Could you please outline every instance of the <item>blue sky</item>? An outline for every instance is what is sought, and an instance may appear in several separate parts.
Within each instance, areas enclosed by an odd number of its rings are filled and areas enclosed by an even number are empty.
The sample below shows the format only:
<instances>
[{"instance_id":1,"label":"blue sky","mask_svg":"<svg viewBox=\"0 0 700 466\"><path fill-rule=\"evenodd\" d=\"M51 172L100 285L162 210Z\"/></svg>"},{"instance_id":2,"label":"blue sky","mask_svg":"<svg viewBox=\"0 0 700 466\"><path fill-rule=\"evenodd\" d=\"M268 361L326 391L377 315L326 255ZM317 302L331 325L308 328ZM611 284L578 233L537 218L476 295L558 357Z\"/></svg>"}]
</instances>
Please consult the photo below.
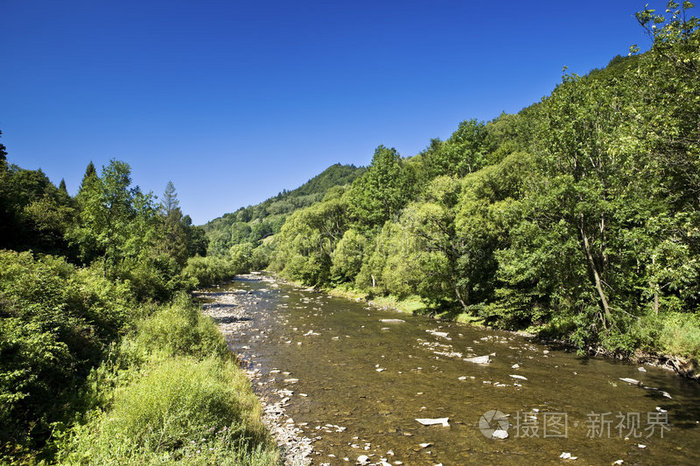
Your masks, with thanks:
<instances>
[{"instance_id":1,"label":"blue sky","mask_svg":"<svg viewBox=\"0 0 700 466\"><path fill-rule=\"evenodd\" d=\"M471 1L434 0L418 1L261 1L149 0L75 1L0 0L3 29L0 39L0 126L10 161L26 168L42 168L56 184L63 177L74 194L90 159L99 167L115 157L131 164L134 182L147 191L162 192L168 180L174 181L184 211L198 224L297 186L335 162L367 165L377 145L395 146L404 157L417 154L434 137L447 138L460 121L471 118L489 120L504 112L515 112L547 95L561 79L562 65L579 74L604 65L616 54L625 54L633 42L648 49L649 41L632 15L646 2L624 0L575 2Z\"/></svg>"}]
</instances>

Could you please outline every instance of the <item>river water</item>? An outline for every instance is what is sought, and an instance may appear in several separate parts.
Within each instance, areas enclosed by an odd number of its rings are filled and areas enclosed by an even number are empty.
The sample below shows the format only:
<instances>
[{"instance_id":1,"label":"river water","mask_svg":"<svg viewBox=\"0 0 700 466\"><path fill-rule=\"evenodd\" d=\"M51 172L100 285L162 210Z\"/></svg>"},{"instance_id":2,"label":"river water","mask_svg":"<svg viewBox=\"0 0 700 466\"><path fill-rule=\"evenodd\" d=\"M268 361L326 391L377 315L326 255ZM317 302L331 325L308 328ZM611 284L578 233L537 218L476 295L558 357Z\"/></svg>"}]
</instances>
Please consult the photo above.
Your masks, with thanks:
<instances>
[{"instance_id":1,"label":"river water","mask_svg":"<svg viewBox=\"0 0 700 466\"><path fill-rule=\"evenodd\" d=\"M647 367L643 373L638 366L609 360L581 358L572 353L534 343L527 337L379 309L367 304L275 282L268 278L247 276L217 290L235 293L237 305L245 307L246 326L229 339L229 345L256 376L252 384L262 397L272 400L286 399L286 414L314 443L313 464L353 464L364 454L373 463L430 465L554 463L599 464L700 464L700 385L659 368ZM448 418L448 425L421 425L415 418ZM481 365L463 360L470 357L490 355L491 364ZM493 439L493 430L507 430L508 439ZM640 380L642 386L624 382L621 378ZM567 453L579 459L562 459Z\"/></svg>"}]
</instances>

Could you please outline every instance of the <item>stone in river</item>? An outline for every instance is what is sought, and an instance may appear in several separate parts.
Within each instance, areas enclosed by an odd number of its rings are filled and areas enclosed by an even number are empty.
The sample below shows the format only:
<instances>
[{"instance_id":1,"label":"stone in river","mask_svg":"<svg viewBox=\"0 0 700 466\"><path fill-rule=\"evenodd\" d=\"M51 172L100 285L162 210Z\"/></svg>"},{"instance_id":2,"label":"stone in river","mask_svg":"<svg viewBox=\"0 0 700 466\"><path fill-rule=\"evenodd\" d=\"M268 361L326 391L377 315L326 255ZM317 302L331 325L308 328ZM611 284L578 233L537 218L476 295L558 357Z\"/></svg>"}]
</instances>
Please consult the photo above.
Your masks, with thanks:
<instances>
[{"instance_id":1,"label":"stone in river","mask_svg":"<svg viewBox=\"0 0 700 466\"><path fill-rule=\"evenodd\" d=\"M477 364L489 364L491 361L489 354L484 356L481 356L469 358L466 358L462 359L466 362L469 362Z\"/></svg>"},{"instance_id":2,"label":"stone in river","mask_svg":"<svg viewBox=\"0 0 700 466\"><path fill-rule=\"evenodd\" d=\"M641 382L635 379L629 378L619 378L619 380L620 380L627 383L635 385L641 385Z\"/></svg>"},{"instance_id":3,"label":"stone in river","mask_svg":"<svg viewBox=\"0 0 700 466\"><path fill-rule=\"evenodd\" d=\"M449 418L416 418L415 420L421 424L426 426L435 425L441 425L444 427L449 427Z\"/></svg>"}]
</instances>

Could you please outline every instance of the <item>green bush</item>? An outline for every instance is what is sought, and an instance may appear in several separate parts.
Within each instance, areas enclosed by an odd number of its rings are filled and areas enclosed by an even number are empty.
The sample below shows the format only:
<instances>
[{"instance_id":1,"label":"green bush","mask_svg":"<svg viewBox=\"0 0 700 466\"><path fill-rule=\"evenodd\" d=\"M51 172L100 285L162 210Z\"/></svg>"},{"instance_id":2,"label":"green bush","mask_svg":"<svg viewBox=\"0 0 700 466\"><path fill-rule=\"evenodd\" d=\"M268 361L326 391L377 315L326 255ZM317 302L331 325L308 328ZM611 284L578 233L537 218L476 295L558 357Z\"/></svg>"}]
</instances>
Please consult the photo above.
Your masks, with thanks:
<instances>
[{"instance_id":1,"label":"green bush","mask_svg":"<svg viewBox=\"0 0 700 466\"><path fill-rule=\"evenodd\" d=\"M671 355L700 361L700 313L674 312L664 313L657 315L650 313L643 317L635 328L635 333L639 335L639 339L644 343L645 348Z\"/></svg>"},{"instance_id":2,"label":"green bush","mask_svg":"<svg viewBox=\"0 0 700 466\"><path fill-rule=\"evenodd\" d=\"M178 461L193 464L277 464L278 456L268 439L260 419L260 406L245 375L231 363L212 358L199 361L186 357L177 357L150 364L146 375L117 391L112 409L108 412L95 415L87 424L77 427L64 439L59 461L73 464L146 464Z\"/></svg>"},{"instance_id":3,"label":"green bush","mask_svg":"<svg viewBox=\"0 0 700 466\"><path fill-rule=\"evenodd\" d=\"M660 345L667 354L677 355L682 357L691 358L700 361L700 315L696 313L682 313L676 312L665 316L660 338Z\"/></svg>"},{"instance_id":4,"label":"green bush","mask_svg":"<svg viewBox=\"0 0 700 466\"><path fill-rule=\"evenodd\" d=\"M224 338L210 318L202 315L198 308L185 293L181 293L176 296L172 304L159 307L157 311L137 324L138 332L132 340L137 351L144 355L159 353L166 357L177 356L190 356L200 359L214 356L224 360L232 358L232 354L229 350Z\"/></svg>"},{"instance_id":5,"label":"green bush","mask_svg":"<svg viewBox=\"0 0 700 466\"><path fill-rule=\"evenodd\" d=\"M50 434L50 424L65 415L76 387L89 371L99 363L110 342L127 329L132 299L130 291L124 283L107 280L97 270L76 268L61 258L49 256L35 257L29 252L0 251L0 445L9 442L23 444L39 444Z\"/></svg>"},{"instance_id":6,"label":"green bush","mask_svg":"<svg viewBox=\"0 0 700 466\"><path fill-rule=\"evenodd\" d=\"M210 286L231 278L237 274L245 271L245 268L237 264L230 260L219 257L210 256L204 257L196 256L188 259L187 264L182 272L183 280L188 283L191 288L203 287Z\"/></svg>"}]
</instances>

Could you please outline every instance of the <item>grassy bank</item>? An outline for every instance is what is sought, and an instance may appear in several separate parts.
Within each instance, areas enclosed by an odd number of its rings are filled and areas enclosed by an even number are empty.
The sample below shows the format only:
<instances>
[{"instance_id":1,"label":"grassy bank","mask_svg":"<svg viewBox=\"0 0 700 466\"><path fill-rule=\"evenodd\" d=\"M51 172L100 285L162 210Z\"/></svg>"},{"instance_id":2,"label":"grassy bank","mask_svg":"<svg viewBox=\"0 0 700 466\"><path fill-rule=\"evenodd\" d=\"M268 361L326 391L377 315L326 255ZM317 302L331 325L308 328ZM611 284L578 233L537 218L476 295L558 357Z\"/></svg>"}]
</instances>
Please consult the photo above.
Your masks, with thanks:
<instances>
[{"instance_id":1,"label":"grassy bank","mask_svg":"<svg viewBox=\"0 0 700 466\"><path fill-rule=\"evenodd\" d=\"M179 291L172 300L162 304L138 301L130 282L105 278L101 267L76 267L60 257L0 250L0 464L66 463L71 464L102 464L183 462L194 464L277 464L279 456L260 420L261 407L246 378L212 320L202 315L187 293ZM199 267L207 272L204 280L194 272L188 279L205 283L212 267Z\"/></svg>"},{"instance_id":2,"label":"grassy bank","mask_svg":"<svg viewBox=\"0 0 700 466\"><path fill-rule=\"evenodd\" d=\"M353 300L363 300L370 304L378 307L394 309L400 312L413 314L427 312L429 309L423 301L416 295L401 299L395 296L372 296L357 289L349 286L340 286L324 289L328 293L333 296L341 297Z\"/></svg>"},{"instance_id":3,"label":"grassy bank","mask_svg":"<svg viewBox=\"0 0 700 466\"><path fill-rule=\"evenodd\" d=\"M80 464L147 464L175 462L189 464L270 465L279 463L279 454L261 422L261 407L244 373L237 365L222 336L211 319L203 316L186 294L179 294L172 304L153 308L147 317L138 322L134 331L113 348L107 360L91 373L82 397L87 409L74 424L57 435L52 445L59 463Z\"/></svg>"}]
</instances>

